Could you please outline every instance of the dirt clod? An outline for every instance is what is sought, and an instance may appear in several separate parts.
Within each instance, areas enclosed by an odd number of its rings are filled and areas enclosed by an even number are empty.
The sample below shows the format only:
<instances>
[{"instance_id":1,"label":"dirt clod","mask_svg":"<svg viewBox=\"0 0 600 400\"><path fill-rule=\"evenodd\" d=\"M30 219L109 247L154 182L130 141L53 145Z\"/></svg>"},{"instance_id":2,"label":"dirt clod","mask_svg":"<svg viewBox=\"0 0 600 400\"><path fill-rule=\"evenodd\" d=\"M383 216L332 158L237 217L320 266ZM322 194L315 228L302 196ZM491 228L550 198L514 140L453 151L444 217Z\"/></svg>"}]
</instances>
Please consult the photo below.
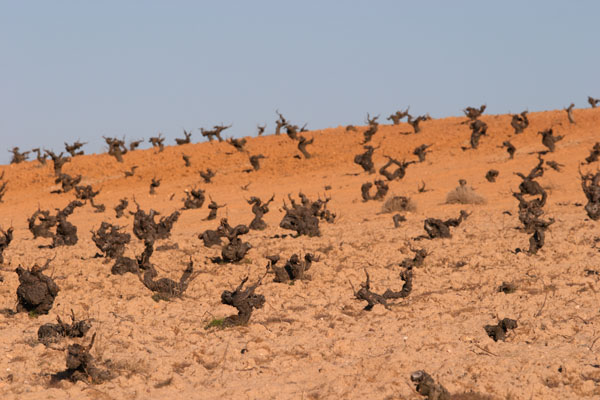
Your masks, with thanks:
<instances>
[{"instance_id":1,"label":"dirt clod","mask_svg":"<svg viewBox=\"0 0 600 400\"><path fill-rule=\"evenodd\" d=\"M487 335L495 341L505 341L507 334L508 330L514 329L518 327L518 324L516 320L508 318L503 319L498 321L497 325L488 325L484 326L485 332L486 330Z\"/></svg>"},{"instance_id":2,"label":"dirt clod","mask_svg":"<svg viewBox=\"0 0 600 400\"><path fill-rule=\"evenodd\" d=\"M498 288L498 292L502 292L506 294L510 294L515 292L517 288L515 284L508 282L502 282L502 283Z\"/></svg>"},{"instance_id":3,"label":"dirt clod","mask_svg":"<svg viewBox=\"0 0 600 400\"><path fill-rule=\"evenodd\" d=\"M492 169L487 172L485 177L486 179L487 180L492 183L495 182L499 174L499 171L494 169Z\"/></svg>"}]
</instances>

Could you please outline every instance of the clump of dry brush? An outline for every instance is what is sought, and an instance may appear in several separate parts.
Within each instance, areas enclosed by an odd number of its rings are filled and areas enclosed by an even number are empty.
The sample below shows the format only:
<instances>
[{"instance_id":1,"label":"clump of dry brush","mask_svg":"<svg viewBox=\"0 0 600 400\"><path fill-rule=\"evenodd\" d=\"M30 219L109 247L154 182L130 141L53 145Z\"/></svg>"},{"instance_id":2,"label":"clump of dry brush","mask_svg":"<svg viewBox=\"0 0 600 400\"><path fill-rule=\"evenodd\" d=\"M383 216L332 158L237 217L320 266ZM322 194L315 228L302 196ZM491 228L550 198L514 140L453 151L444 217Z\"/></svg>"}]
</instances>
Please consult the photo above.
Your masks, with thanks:
<instances>
[{"instance_id":1,"label":"clump of dry brush","mask_svg":"<svg viewBox=\"0 0 600 400\"><path fill-rule=\"evenodd\" d=\"M416 205L414 201L410 197L400 196L391 196L386 200L382 206L381 213L404 212L409 211L414 212L416 209Z\"/></svg>"},{"instance_id":2,"label":"clump of dry brush","mask_svg":"<svg viewBox=\"0 0 600 400\"><path fill-rule=\"evenodd\" d=\"M486 202L485 198L481 195L477 194L473 188L467 185L467 181L463 179L459 179L459 186L454 189L447 194L446 201L447 204L485 204Z\"/></svg>"}]
</instances>

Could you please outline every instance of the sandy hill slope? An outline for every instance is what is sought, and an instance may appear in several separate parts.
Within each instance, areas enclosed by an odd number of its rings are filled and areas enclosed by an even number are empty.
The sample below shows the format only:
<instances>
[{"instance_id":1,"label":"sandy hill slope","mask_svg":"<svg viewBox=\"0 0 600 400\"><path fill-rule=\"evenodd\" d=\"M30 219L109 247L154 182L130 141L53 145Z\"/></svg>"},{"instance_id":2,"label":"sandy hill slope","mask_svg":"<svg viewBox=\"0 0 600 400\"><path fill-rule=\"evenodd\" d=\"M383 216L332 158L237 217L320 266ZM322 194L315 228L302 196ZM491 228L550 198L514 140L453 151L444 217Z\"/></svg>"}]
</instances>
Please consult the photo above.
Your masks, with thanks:
<instances>
[{"instance_id":1,"label":"sandy hill slope","mask_svg":"<svg viewBox=\"0 0 600 400\"><path fill-rule=\"evenodd\" d=\"M243 152L224 142L202 143L128 152L121 164L108 154L74 157L62 170L101 191L94 202L106 205L106 212L97 214L89 204L75 210L68 220L78 227L78 243L49 249L50 239L33 239L26 221L36 210L62 208L75 198L74 193L51 194L56 189L51 162L43 167L36 161L0 167L9 187L0 206L0 227L14 226L14 240L5 251L0 292L0 380L1 399L93 398L98 399L231 398L264 399L419 398L409 377L412 371L425 370L454 394L471 391L499 398L529 398L562 399L600 396L598 289L600 272L600 223L587 217L579 171L596 171L600 164L580 165L600 137L600 109L574 110L575 124L570 124L564 111L530 113L530 125L523 134L514 135L510 115L482 115L489 128L477 149L467 149L471 132L464 116L423 122L417 135L408 124L380 125L370 144L376 147L373 158L377 172L387 161L386 156L409 161L417 160L412 150L423 144L432 145L424 162L409 165L403 179L390 181L387 197L408 196L416 208L400 213L407 219L395 229L391 213L381 213L383 201L361 201L361 185L384 177L366 173L352 160L363 151L363 126L349 132L343 127L300 133L315 142L306 148L313 157L302 158L295 142L285 135L249 138ZM105 220L132 232L134 199L143 210L155 209L162 217L182 208L186 189L203 188L208 198L201 209L183 210L168 239L159 240L151 260L160 276L178 280L191 258L198 275L181 298L158 302L134 274L111 275L112 261L97 257L91 233ZM545 245L535 256L514 249L528 249L530 234L519 230L518 201L512 196L521 181L515 172L527 173L538 164L538 152L545 150L538 132L550 128L564 137L544 159L563 165L560 172L548 167L538 181L548 194L544 217L556 220L546 232ZM204 329L210 322L236 313L234 308L221 304L221 292L234 289L246 275L252 284L265 275L268 255L279 254L284 262L294 253L318 255L309 272L311 279L278 284L269 273L255 292L265 296L265 306L254 311L248 325L224 329ZM216 227L223 216L233 225L247 224L254 218L247 200L253 195L265 200L275 196L264 219L268 227L241 237L253 246L240 263L213 263L221 253L218 247L206 248L197 234ZM47 272L61 288L48 315L11 314L5 309L16 310L18 278L14 268L42 263L53 257ZM327 208L336 214L335 223L320 222L321 236L295 238L279 226L290 193L295 199L300 191L313 200L330 198ZM64 370L67 345L74 343L88 344L93 332L97 335L91 352L99 366L110 368L117 377L97 385L64 381L50 385L51 375ZM417 247L430 253L422 265L413 269L412 292L407 297L364 311L366 303L354 297L368 270L373 292L402 289L400 264ZM66 321L72 309L77 317L90 319L92 328L85 338L65 339L47 348L36 340L38 327L61 316ZM422 240L425 218L457 218L462 209L472 214L445 239ZM484 204L445 204L447 193L457 187L461 178L486 200ZM492 341L483 327L506 317L518 320L518 327L508 333L506 341ZM124 255L131 257L141 254L145 244L134 236ZM215 220L207 221L209 197L223 206ZM124 218L116 218L113 208L124 197L130 202ZM250 171L249 155L264 154L259 171ZM211 183L205 183L197 172L209 168L217 172ZM508 139L517 149L513 160L501 146ZM497 291L502 282L512 283L517 290L509 294ZM486 173L493 168L499 172L496 182L487 182ZM162 180L154 195L148 193L153 177ZM123 174L133 166L139 167L131 178ZM190 155L191 167L185 167L182 154Z\"/></svg>"}]
</instances>

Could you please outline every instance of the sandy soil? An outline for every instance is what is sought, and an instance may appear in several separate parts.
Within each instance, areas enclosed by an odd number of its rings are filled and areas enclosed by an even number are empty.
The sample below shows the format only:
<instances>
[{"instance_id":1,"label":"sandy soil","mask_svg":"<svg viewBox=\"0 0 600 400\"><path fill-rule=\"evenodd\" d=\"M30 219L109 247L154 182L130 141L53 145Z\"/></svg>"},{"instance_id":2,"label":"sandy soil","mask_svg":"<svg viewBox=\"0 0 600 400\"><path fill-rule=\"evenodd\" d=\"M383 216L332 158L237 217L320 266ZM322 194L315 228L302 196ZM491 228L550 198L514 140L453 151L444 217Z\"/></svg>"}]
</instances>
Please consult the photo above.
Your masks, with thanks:
<instances>
[{"instance_id":1,"label":"sandy soil","mask_svg":"<svg viewBox=\"0 0 600 400\"><path fill-rule=\"evenodd\" d=\"M380 175L366 175L352 160L362 150L362 132L346 132L343 127L305 133L314 140L311 159L298 159L296 145L285 135L248 139L248 154L265 154L261 170L248 173L248 156L226 143L215 142L166 147L164 151L144 150L127 153L123 164L106 154L76 157L63 168L68 174L83 174L83 182L102 190L96 201L107 205L107 212L98 215L89 205L76 210L69 220L78 227L79 241L74 247L39 248L50 240L34 238L27 228L27 218L36 210L66 206L75 194L55 194L51 164L41 167L37 161L0 167L10 184L0 211L0 227L15 227L15 239L5 252L0 289L0 309L16 309L17 268L55 257L49 272L61 289L49 315L0 314L0 398L5 399L154 399L177 398L210 399L419 399L409 374L422 368L453 393L473 391L501 399L567 399L600 396L598 289L600 265L599 223L586 218L578 168L600 136L600 108L574 111L577 124L569 125L564 111L531 113L531 126L522 134L514 136L508 115L481 117L490 127L477 150L461 151L469 143L470 131L464 116L423 122L421 134L400 135L411 130L409 125L381 126L374 138L376 169L386 163L385 155L413 160L412 150L421 143L434 145L425 162L410 166L404 179L390 183L390 194L411 196L417 207L396 230L390 214L380 214L382 201L361 202L360 186ZM179 249L155 252L152 259L160 275L178 279L191 256L200 273L181 299L156 302L135 275L111 276L111 264L93 256L97 251L90 234L105 220L132 229L132 215L117 220L112 209L123 196L135 200L146 210L153 208L165 215L182 207L185 188L200 187L218 203L227 203L215 221L203 221L209 210L184 210L169 239L158 244L178 243ZM518 230L517 202L511 195L521 181L513 172L528 172L537 164L537 151L544 150L538 131L551 127L566 136L546 158L565 165L560 173L548 168L539 181L549 194L545 217L557 219L546 235L546 245L536 256L513 252L517 248L528 248L530 235ZM211 320L233 314L236 310L219 302L223 290L232 290L246 274L253 283L265 273L266 255L278 253L284 258L309 251L322 257L311 269L312 280L287 284L275 283L269 274L256 291L266 297L265 307L255 311L247 327L205 330ZM210 258L220 254L219 248L205 248L196 235L204 230L217 228L220 217L228 217L230 224L249 223L253 217L245 199L255 195L265 199L275 193L275 200L265 218L269 228L244 236L254 246L240 264L214 264ZM289 232L279 228L284 197L300 190L311 198L332 197L328 207L338 215L335 224L321 223L321 237L274 237ZM98 333L91 353L101 364L108 361L119 377L97 386L65 381L50 387L50 375L65 369L65 349L69 343L88 343L92 332ZM423 247L431 253L422 267L415 269L412 293L389 308L377 305L368 313L353 295L368 268L375 292L401 288L399 261L412 256L411 247ZM85 339L67 339L49 348L37 342L38 326L69 315L72 308L77 316L91 319L93 327ZM473 214L447 239L412 241L423 232L423 219L457 217L461 208ZM463 179L488 201L483 205L446 205L445 197ZM505 317L517 319L518 326L504 342L493 342L482 327ZM209 167L218 172L211 184L202 183L197 171ZM513 161L499 145L509 138L518 150ZM125 255L140 254L144 245L134 237ZM518 290L508 295L497 291L502 282L514 282ZM489 168L501 171L495 184L484 179ZM152 177L163 179L155 195L148 194ZM134 165L139 166L134 177L125 178L123 172ZM191 156L192 167L183 167L182 152ZM417 189L423 180L430 191L419 193ZM598 162L582 168L596 171Z\"/></svg>"}]
</instances>

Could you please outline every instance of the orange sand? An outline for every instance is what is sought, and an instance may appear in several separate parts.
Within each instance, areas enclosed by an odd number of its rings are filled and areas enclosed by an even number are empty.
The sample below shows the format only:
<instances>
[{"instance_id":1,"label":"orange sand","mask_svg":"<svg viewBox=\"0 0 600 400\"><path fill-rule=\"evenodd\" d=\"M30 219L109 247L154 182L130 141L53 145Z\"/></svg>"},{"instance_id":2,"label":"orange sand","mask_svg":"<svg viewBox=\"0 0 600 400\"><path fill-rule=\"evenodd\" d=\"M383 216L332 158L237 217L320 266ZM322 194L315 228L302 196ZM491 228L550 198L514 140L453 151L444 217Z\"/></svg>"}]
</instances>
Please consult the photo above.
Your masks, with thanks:
<instances>
[{"instance_id":1,"label":"orange sand","mask_svg":"<svg viewBox=\"0 0 600 400\"><path fill-rule=\"evenodd\" d=\"M261 171L248 173L248 156L226 143L203 143L127 153L123 165L106 154L77 157L63 167L66 173L84 175L83 183L103 189L96 202L107 205L107 213L97 215L89 205L76 210L69 220L78 226L79 244L55 249L38 249L49 240L31 238L26 219L38 208L64 207L75 194L49 194L54 188L51 164L41 168L37 161L2 167L10 186L0 209L0 227L15 226L15 239L6 251L0 287L0 308L15 308L18 279L13 269L54 257L50 271L61 290L49 315L33 318L25 314L0 317L0 399L171 399L419 399L409 378L413 370L424 369L452 392L475 391L503 399L564 399L600 396L599 341L598 289L600 277L586 274L587 269L600 270L599 236L600 222L590 221L579 203L585 203L577 169L600 136L600 109L575 110L576 125L569 125L564 111L531 113L531 125L522 135L513 135L509 115L481 117L489 126L488 137L482 137L479 149L463 152L460 147L469 143L470 131L463 117L423 122L421 134L405 136L398 133L412 130L408 125L381 126L372 143L381 146L373 155L377 169L386 162L384 155L415 160L411 150L422 144L434 144L426 162L409 166L405 179L390 183L390 194L411 196L418 206L396 230L389 214L379 214L382 202L361 202L360 184L374 179L352 161L361 150L362 132L348 132L342 127L305 133L316 140L308 149L313 159L296 159L296 144L284 135L248 139L248 154L265 154ZM228 217L231 224L248 223L253 218L245 198L277 196L265 219L270 228L244 236L254 247L240 265L216 265L210 261L220 250L204 248L196 234L216 227L219 221L203 221L208 209L184 211L166 243L179 243L179 250L157 251L152 258L160 275L178 279L190 255L201 272L182 299L157 303L134 275L111 276L110 264L92 256L97 252L89 233L104 220L132 228L132 216L116 220L113 208L121 197L135 198L144 209L154 208L165 215L182 206L185 188L202 187L215 201L228 204L218 215ZM49 388L49 375L65 369L66 340L50 349L37 342L37 327L71 311L90 319L97 336L92 354L101 361L110 360L120 376L101 385L64 382ZM236 311L219 303L222 290L234 288L246 274L253 282L265 273L266 255L277 253L286 259L293 253L314 252L322 257L311 269L312 280L289 285L276 283L268 276L257 291L266 297L266 305L254 313L248 326L224 330L204 330L206 323ZM566 165L561 173L548 169L539 182L550 192L545 217L557 219L547 233L545 247L535 256L511 253L516 247L527 248L529 235L518 230L517 202L511 195L521 181L513 172L528 173L538 160L535 152L544 149L538 131L551 127L566 136L546 158ZM275 239L273 235L290 232L278 228L284 196L300 191L312 198L326 194L332 198L328 207L339 215L335 224L321 223L322 237ZM410 245L422 246L433 254L414 273L414 287L410 296L388 310L378 305L370 312L362 311L365 304L354 299L352 288L364 281L364 267L369 270L375 292L401 288L397 263L411 255ZM412 243L411 239L423 233L423 219L456 217L462 208L474 214L453 232L453 238ZM485 205L443 205L447 193L463 178L488 200ZM482 327L504 317L517 318L519 326L505 342L492 342ZM202 183L197 171L209 167L218 172L211 185ZM499 145L508 138L518 148L513 161ZM503 281L516 283L516 293L506 295L496 290ZM144 246L134 237L126 255L139 254ZM163 178L155 196L147 193L152 177ZM489 168L501 171L496 183L488 183L484 177ZM123 172L138 164L135 177L125 179ZM192 167L185 169L181 154L191 155ZM431 191L418 194L417 188L423 180ZM596 170L598 163L583 169ZM248 192L239 188L249 183Z\"/></svg>"}]
</instances>

